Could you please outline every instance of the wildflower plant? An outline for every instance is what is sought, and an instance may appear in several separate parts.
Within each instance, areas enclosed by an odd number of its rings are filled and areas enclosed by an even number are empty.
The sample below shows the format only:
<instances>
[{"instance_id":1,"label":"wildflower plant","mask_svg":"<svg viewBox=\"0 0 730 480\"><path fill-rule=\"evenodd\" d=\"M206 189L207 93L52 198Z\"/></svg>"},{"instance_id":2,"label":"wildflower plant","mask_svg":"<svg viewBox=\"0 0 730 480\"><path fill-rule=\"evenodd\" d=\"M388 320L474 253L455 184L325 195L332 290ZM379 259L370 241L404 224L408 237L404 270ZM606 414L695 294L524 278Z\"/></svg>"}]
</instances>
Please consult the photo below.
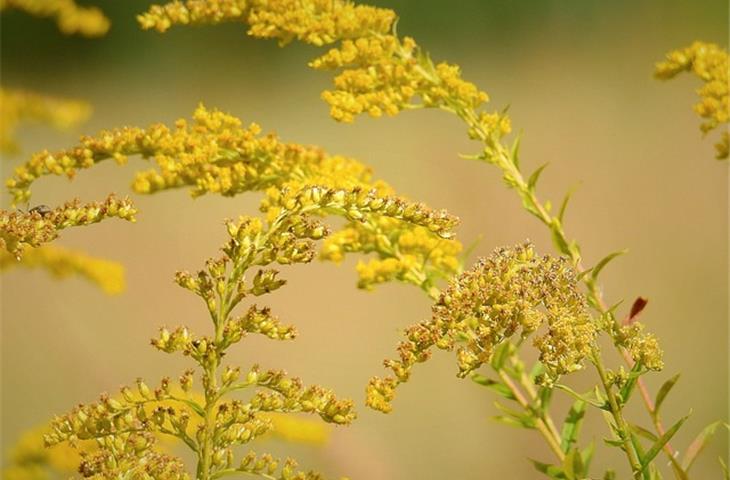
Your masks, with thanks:
<instances>
[{"instance_id":1,"label":"wildflower plant","mask_svg":"<svg viewBox=\"0 0 730 480\"><path fill-rule=\"evenodd\" d=\"M554 478L583 478L588 476L593 446L581 450L574 446L585 406L592 406L609 413L607 420L613 439L607 443L624 451L633 479L660 478L654 459L664 450L676 478L686 478L697 449L690 449L682 464L668 442L685 421L684 417L666 430L658 417L659 398L653 403L640 376L663 367L658 340L636 321L636 311L621 322L616 317L617 307L606 306L598 282L599 274L620 252L610 254L592 267L584 267L578 242L569 237L563 226L569 195L564 199L557 213L537 196L537 185L544 166L527 175L520 164L519 137L507 144L512 124L505 112L483 109L490 96L462 78L459 66L435 61L410 37L400 37L396 29L397 17L392 10L355 4L349 1L187 0L152 7L137 18L142 28L164 32L172 26L237 22L246 24L251 37L277 39L282 46L296 40L318 46L333 45L327 52L310 62L310 68L335 71L333 87L322 94L335 121L350 122L363 113L375 118L421 108L435 108L455 115L464 123L469 137L481 144L481 152L466 157L498 167L507 186L518 194L526 211L536 217L548 228L561 259L537 258L529 245L501 250L451 281L443 294L433 285L427 292L437 299L431 320L406 329L406 339L399 347L400 359L385 361L395 376L373 379L368 388L368 405L388 412L396 385L408 379L412 365L428 360L430 347L456 348L460 375L490 386L522 407L520 412L507 411L504 418L528 428L537 428L554 451L557 464L536 463L537 469ZM707 83L701 92L704 100L700 115L708 119L705 131L727 122L727 85L720 85L727 76L727 57L716 49L705 47L684 52L687 59L657 68L660 75L669 76L681 70L693 69ZM581 367L587 359L596 371L600 388L588 395L580 394L563 384L561 377ZM577 399L559 433L548 411L553 390L565 390ZM623 410L638 388L654 425L654 432L630 424ZM541 360L529 375L518 353L523 341L545 323L548 333L534 338ZM599 331L608 336L628 365L610 368L605 365L597 339ZM499 379L484 378L474 370L489 362ZM390 279L399 268L392 266L379 276L377 271L368 272L369 278ZM675 382L671 379L660 391L664 396ZM649 447L637 431L648 432ZM340 241L341 245L356 237L351 233ZM635 305L639 312L645 304L638 300ZM582 293L578 289L578 281L586 286ZM697 442L705 442L706 435L701 434Z\"/></svg>"},{"instance_id":2,"label":"wildflower plant","mask_svg":"<svg viewBox=\"0 0 730 480\"><path fill-rule=\"evenodd\" d=\"M164 32L174 25L243 23L252 37L277 40L282 46L296 40L327 49L309 63L312 69L334 72L333 85L321 95L335 120L348 123L365 114L375 118L423 108L438 109L459 118L478 152L463 157L496 167L507 187L516 193L526 211L548 228L557 255L539 255L530 243L500 248L470 266L465 265L461 244L453 238L457 217L398 196L363 163L307 145L288 143L224 112L199 105L190 120L180 119L173 126L125 127L83 137L76 146L55 152L41 151L18 168L6 184L16 204L27 204L36 181L51 174L72 177L109 159L123 166L131 155L150 160L151 167L135 174L131 189L144 195L184 188L194 197L210 194L232 197L249 192L259 192L261 217L245 216L225 222L228 237L221 254L196 273L177 272L175 282L201 299L212 324L210 333L199 335L182 326L163 328L151 344L161 352L185 354L193 364L175 382L165 377L154 390L143 381L55 419L45 441L49 446L93 442L94 449L82 450L80 472L84 477L182 479L191 476L182 460L159 447L160 437L172 437L193 452L197 480L245 474L282 479L321 479L317 473L299 471L295 462L242 451L259 437L279 428L274 414L311 414L330 424L346 425L355 419L353 401L341 400L322 386L309 387L282 371L227 365L225 353L252 333L274 340L292 340L297 330L250 301L276 291L285 284L275 266L308 263L316 257L315 242L321 241L319 258L338 263L351 254L369 256L357 264L358 286L368 291L385 282L398 281L420 288L433 304L429 318L406 328L395 359L385 360L388 376L372 378L366 388L366 404L377 411L392 412L398 386L410 380L415 365L429 360L434 349L456 352L456 374L499 395L500 421L537 432L550 448L552 459L532 461L539 472L552 479L598 478L590 467L598 446L581 436L581 424L590 412L603 416L608 428L607 448L619 448L628 465L599 473L600 478L660 479L664 475L658 459L663 454L675 479L688 479L696 456L721 423L709 425L681 457L670 442L687 417L665 427L659 413L678 377L671 377L653 397L641 377L663 369L663 352L656 337L637 319L647 303L640 296L624 314L604 300L598 278L606 266L623 252L611 253L592 266L585 265L579 244L564 228L569 195L556 208L539 197L537 188L544 166L527 173L520 159L520 137L511 138L511 120L504 110L487 110L488 95L463 77L459 66L434 60L413 38L399 36L395 11L344 0L187 0L152 6L138 17L140 27ZM0 238L9 255L21 256L25 250L52 241L61 228L92 223L111 216L133 220L134 207L112 197L109 204L85 206L73 204L47 211L2 211ZM699 112L706 132L727 122L727 54L715 46L699 44L671 54L656 70L663 79L689 69L705 80ZM584 393L570 386L573 372L593 370L596 387ZM650 429L629 417L626 406L639 400L649 415ZM565 394L574 402L567 412L558 412L552 399ZM324 218L341 217L345 223L332 233ZM607 346L619 354L620 364L608 364ZM539 360L528 365L525 348L534 347ZM718 150L718 157L727 156L727 131Z\"/></svg>"}]
</instances>

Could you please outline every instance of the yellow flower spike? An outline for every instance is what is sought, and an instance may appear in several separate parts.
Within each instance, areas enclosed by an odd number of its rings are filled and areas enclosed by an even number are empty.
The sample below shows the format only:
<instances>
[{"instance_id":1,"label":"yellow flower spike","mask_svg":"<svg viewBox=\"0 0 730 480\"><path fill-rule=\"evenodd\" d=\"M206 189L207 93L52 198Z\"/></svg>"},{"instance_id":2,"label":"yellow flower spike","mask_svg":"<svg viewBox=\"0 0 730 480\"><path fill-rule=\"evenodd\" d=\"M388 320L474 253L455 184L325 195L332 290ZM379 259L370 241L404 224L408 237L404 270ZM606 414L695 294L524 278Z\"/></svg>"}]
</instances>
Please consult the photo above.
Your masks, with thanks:
<instances>
[{"instance_id":1,"label":"yellow flower spike","mask_svg":"<svg viewBox=\"0 0 730 480\"><path fill-rule=\"evenodd\" d=\"M18 258L22 257L24 250L28 247L36 247L54 240L58 237L59 231L70 227L85 226L97 223L103 220L114 217L133 222L137 211L128 199L117 199L114 195L110 195L104 202L97 202L82 204L78 200L70 201L54 209L44 206L35 207L28 212L24 212L17 210L0 210L0 247Z\"/></svg>"},{"instance_id":2,"label":"yellow flower spike","mask_svg":"<svg viewBox=\"0 0 730 480\"><path fill-rule=\"evenodd\" d=\"M64 130L75 126L87 120L91 112L91 108L86 102L56 98L39 94L24 90L0 88L0 151L7 153L15 153L18 149L14 134L18 126L23 123L36 123L47 124L54 128ZM50 170L56 170L62 168L51 161L46 167Z\"/></svg>"},{"instance_id":3,"label":"yellow flower spike","mask_svg":"<svg viewBox=\"0 0 730 480\"><path fill-rule=\"evenodd\" d=\"M125 288L124 268L120 263L93 257L81 252L54 246L47 245L42 247L25 249L20 260L8 252L0 251L0 271L6 271L15 267L34 268L43 268L56 278L63 278L75 275L80 276L99 286L107 294L120 294Z\"/></svg>"},{"instance_id":4,"label":"yellow flower spike","mask_svg":"<svg viewBox=\"0 0 730 480\"><path fill-rule=\"evenodd\" d=\"M5 183L17 202L27 201L30 197L30 187L35 180L47 175L65 175L71 178L81 169L89 168L102 161L112 159L123 164L128 156L135 155L153 159L159 169L138 173L132 187L139 193L150 193L173 188L190 187L193 197L213 192L229 197L247 191L264 190L269 187L296 180L341 186L369 185L371 170L355 160L340 156L329 156L319 148L285 143L272 134L261 136L258 124L243 127L240 120L216 110L208 110L201 106L195 111L193 124L179 120L173 130L162 124L156 124L144 129L130 127L101 132L93 137L83 137L77 147L53 153L46 151L33 155L29 161L17 168L13 177Z\"/></svg>"},{"instance_id":5,"label":"yellow flower spike","mask_svg":"<svg viewBox=\"0 0 730 480\"><path fill-rule=\"evenodd\" d=\"M728 159L728 136L727 125L730 118L730 102L728 80L729 74L728 51L715 44L697 41L688 47L667 53L665 60L656 64L655 75L658 79L667 80L673 78L683 72L691 72L703 82L703 86L696 91L701 100L694 107L696 113L704 120L700 127L703 132L707 133L718 127L723 129L720 142L716 144L716 159Z\"/></svg>"},{"instance_id":6,"label":"yellow flower spike","mask_svg":"<svg viewBox=\"0 0 730 480\"><path fill-rule=\"evenodd\" d=\"M105 35L110 27L110 23L101 10L95 7L81 7L72 0L0 0L0 11L7 9L14 9L23 11L33 16L54 18L60 31L67 35L77 34L89 37L96 37Z\"/></svg>"},{"instance_id":7,"label":"yellow flower spike","mask_svg":"<svg viewBox=\"0 0 730 480\"><path fill-rule=\"evenodd\" d=\"M535 337L534 343L540 353L540 360L550 376L555 377L578 370L594 346L597 329L589 314L586 299L578 290L577 274L566 258L536 257L530 244L509 248L498 249L489 257L481 260L471 269L455 278L439 297L433 308L431 320L406 328L405 337L398 349L399 359L385 361L385 366L392 370L393 377L372 378L367 390L367 402L370 407L386 412L390 410L396 386L408 380L413 366L428 359L434 347L447 350L457 349L458 378L465 377L488 361L498 345L517 334L524 338L536 332L541 325L546 325L547 331Z\"/></svg>"},{"instance_id":8,"label":"yellow flower spike","mask_svg":"<svg viewBox=\"0 0 730 480\"><path fill-rule=\"evenodd\" d=\"M389 30L395 18L394 12L390 10L355 4L346 0L186 0L151 6L147 12L137 17L140 25L143 29L153 29L163 32L175 25L217 24L227 22L240 22L249 25L248 33L254 37L277 39L283 46L295 39L318 46L335 42L341 38L358 38L370 31L384 33Z\"/></svg>"}]
</instances>

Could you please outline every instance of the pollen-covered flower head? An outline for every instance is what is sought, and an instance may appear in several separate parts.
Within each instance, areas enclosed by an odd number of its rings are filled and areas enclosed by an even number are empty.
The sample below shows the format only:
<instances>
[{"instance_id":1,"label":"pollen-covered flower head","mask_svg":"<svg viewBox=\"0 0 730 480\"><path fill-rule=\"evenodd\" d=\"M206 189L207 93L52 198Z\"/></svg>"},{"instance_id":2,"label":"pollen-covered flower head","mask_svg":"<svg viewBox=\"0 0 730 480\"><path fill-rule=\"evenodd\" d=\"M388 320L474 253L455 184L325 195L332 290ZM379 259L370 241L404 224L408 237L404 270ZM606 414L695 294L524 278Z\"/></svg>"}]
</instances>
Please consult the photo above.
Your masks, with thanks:
<instances>
[{"instance_id":1,"label":"pollen-covered flower head","mask_svg":"<svg viewBox=\"0 0 730 480\"><path fill-rule=\"evenodd\" d=\"M534 335L534 344L540 352L540 360L550 375L557 376L578 370L594 344L597 329L589 314L585 298L578 290L575 268L567 259L536 255L530 244L509 248L501 248L452 281L433 307L431 319L408 328L398 349L400 359L386 361L386 366L393 371L394 377L383 379L373 379L368 388L368 406L388 412L396 384L408 381L413 366L428 359L433 347L456 351L459 377L464 377L489 361L496 346L515 335L523 337Z\"/></svg>"}]
</instances>

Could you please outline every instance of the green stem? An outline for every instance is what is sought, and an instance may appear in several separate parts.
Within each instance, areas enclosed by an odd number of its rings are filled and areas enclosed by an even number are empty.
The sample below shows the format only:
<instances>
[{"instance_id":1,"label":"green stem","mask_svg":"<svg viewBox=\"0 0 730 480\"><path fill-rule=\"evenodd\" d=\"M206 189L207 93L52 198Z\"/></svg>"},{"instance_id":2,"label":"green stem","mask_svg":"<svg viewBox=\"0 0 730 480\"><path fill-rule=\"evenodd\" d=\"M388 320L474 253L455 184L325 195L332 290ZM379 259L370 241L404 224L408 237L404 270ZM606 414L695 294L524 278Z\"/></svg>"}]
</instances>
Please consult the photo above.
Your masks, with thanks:
<instances>
[{"instance_id":1,"label":"green stem","mask_svg":"<svg viewBox=\"0 0 730 480\"><path fill-rule=\"evenodd\" d=\"M565 459L565 455L560 446L560 437L558 433L552 430L544 418L538 417L535 424L536 428L546 441L553 452L561 464ZM530 403L525 397L523 393L507 374L503 370L499 370L498 374L503 382L510 390L519 404L527 411L531 411L530 407Z\"/></svg>"},{"instance_id":2,"label":"green stem","mask_svg":"<svg viewBox=\"0 0 730 480\"><path fill-rule=\"evenodd\" d=\"M624 446L624 450L631 466L633 478L637 480L641 480L643 468L637 453L631 440L630 428L624 418L620 404L608 380L606 372L598 349L594 348L592 355L592 359L600 378L603 389L607 397L617 432Z\"/></svg>"}]
</instances>

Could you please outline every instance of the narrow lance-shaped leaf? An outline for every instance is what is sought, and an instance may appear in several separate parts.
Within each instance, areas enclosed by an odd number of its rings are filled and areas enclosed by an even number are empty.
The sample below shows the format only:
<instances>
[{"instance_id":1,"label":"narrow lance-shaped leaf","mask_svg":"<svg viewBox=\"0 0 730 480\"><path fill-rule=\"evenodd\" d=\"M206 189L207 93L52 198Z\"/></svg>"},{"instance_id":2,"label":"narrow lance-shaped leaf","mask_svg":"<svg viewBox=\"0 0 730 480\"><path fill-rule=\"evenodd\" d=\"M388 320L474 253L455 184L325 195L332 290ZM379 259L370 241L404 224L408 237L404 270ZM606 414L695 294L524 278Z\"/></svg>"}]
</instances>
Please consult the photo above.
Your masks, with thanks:
<instances>
[{"instance_id":1,"label":"narrow lance-shaped leaf","mask_svg":"<svg viewBox=\"0 0 730 480\"><path fill-rule=\"evenodd\" d=\"M567 206L575 190L574 188L573 188L568 191L564 197L562 202L557 216L558 219L562 224L567 207Z\"/></svg>"},{"instance_id":2,"label":"narrow lance-shaped leaf","mask_svg":"<svg viewBox=\"0 0 730 480\"><path fill-rule=\"evenodd\" d=\"M544 169L548 166L547 162L536 169L530 176L528 180L528 190L533 191L535 186L537 183Z\"/></svg>"},{"instance_id":3,"label":"narrow lance-shaped leaf","mask_svg":"<svg viewBox=\"0 0 730 480\"><path fill-rule=\"evenodd\" d=\"M511 390L504 384L477 373L471 375L471 380L478 384L486 387L492 390L501 396L510 400L515 400L516 398Z\"/></svg>"},{"instance_id":4,"label":"narrow lance-shaped leaf","mask_svg":"<svg viewBox=\"0 0 730 480\"><path fill-rule=\"evenodd\" d=\"M592 462L595 451L595 444L592 440L581 452L581 456L583 465L583 473L586 477L589 474L590 466Z\"/></svg>"},{"instance_id":5,"label":"narrow lance-shaped leaf","mask_svg":"<svg viewBox=\"0 0 730 480\"><path fill-rule=\"evenodd\" d=\"M576 400L569 411L562 428L561 437L561 449L567 453L576 441L585 415L586 407L586 403L581 400Z\"/></svg>"},{"instance_id":6,"label":"narrow lance-shaped leaf","mask_svg":"<svg viewBox=\"0 0 730 480\"><path fill-rule=\"evenodd\" d=\"M685 421L689 418L689 413L687 416L683 417L679 420L661 436L659 438L645 455L642 456L641 463L642 468L646 469L661 450L671 439L681 427Z\"/></svg>"},{"instance_id":7,"label":"narrow lance-shaped leaf","mask_svg":"<svg viewBox=\"0 0 730 480\"><path fill-rule=\"evenodd\" d=\"M703 450L707 443L721 425L727 425L720 421L712 423L704 428L700 433L693 441L688 448L682 462L682 467L685 472L688 472L699 454Z\"/></svg>"},{"instance_id":8,"label":"narrow lance-shaped leaf","mask_svg":"<svg viewBox=\"0 0 730 480\"><path fill-rule=\"evenodd\" d=\"M595 280L597 279L600 273L611 261L617 257L622 255L628 252L628 250L621 250L619 251L613 252L609 254L597 263L593 268L591 274L592 278Z\"/></svg>"},{"instance_id":9,"label":"narrow lance-shaped leaf","mask_svg":"<svg viewBox=\"0 0 730 480\"><path fill-rule=\"evenodd\" d=\"M546 475L552 479L566 480L567 478L562 468L555 465L547 464L533 459L529 459L537 471Z\"/></svg>"},{"instance_id":10,"label":"narrow lance-shaped leaf","mask_svg":"<svg viewBox=\"0 0 730 480\"><path fill-rule=\"evenodd\" d=\"M520 171L520 161L519 157L521 144L522 135L521 133L516 136L511 149L510 156L513 165Z\"/></svg>"},{"instance_id":11,"label":"narrow lance-shaped leaf","mask_svg":"<svg viewBox=\"0 0 730 480\"><path fill-rule=\"evenodd\" d=\"M654 417L658 416L661 407L664 401L671 390L680 378L680 374L676 374L664 383L658 392L655 400L654 413Z\"/></svg>"}]
</instances>

